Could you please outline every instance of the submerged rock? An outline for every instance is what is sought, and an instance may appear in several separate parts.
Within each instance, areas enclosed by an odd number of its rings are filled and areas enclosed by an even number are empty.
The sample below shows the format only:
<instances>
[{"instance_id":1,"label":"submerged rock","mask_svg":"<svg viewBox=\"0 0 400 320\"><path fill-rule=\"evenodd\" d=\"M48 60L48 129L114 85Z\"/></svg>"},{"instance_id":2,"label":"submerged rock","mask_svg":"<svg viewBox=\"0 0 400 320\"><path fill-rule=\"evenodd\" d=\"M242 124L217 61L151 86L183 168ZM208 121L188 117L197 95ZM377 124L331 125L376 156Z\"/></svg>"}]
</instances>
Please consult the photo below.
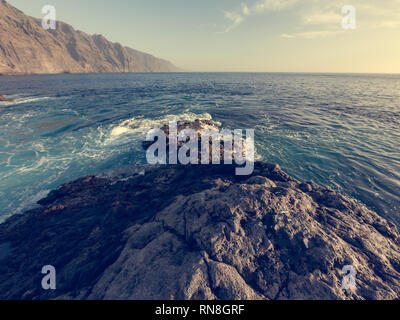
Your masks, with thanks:
<instances>
[{"instance_id":1,"label":"submerged rock","mask_svg":"<svg viewBox=\"0 0 400 320\"><path fill-rule=\"evenodd\" d=\"M204 119L197 119L193 121L187 120L181 120L176 122L176 128L178 133L186 129L191 129L195 131L200 136L201 130L209 129L210 130L214 130L218 131L220 124L212 120ZM164 124L160 129L166 135L167 143L167 148L169 145L169 138L170 134L169 131L169 124ZM147 150L150 145L154 143L154 141L143 141L142 144L143 149ZM177 142L178 150L182 146L184 142Z\"/></svg>"},{"instance_id":2,"label":"submerged rock","mask_svg":"<svg viewBox=\"0 0 400 320\"><path fill-rule=\"evenodd\" d=\"M275 165L257 162L252 176L236 176L233 165L215 165L163 166L123 179L89 176L64 184L40 201L41 207L12 217L0 226L0 299L396 299L400 298L400 236L395 226L364 206L340 194L311 183L302 183L291 177ZM57 290L43 290L41 285L43 265L53 265L57 272ZM343 269L347 264L355 267L355 290L346 290L342 287Z\"/></svg>"},{"instance_id":3,"label":"submerged rock","mask_svg":"<svg viewBox=\"0 0 400 320\"><path fill-rule=\"evenodd\" d=\"M164 133L166 145L167 159L169 158L169 151L174 142L176 145L176 152L178 153L185 144L190 140L186 134L186 139L183 141L177 138L177 134L181 133L185 130L191 130L196 135L197 141L197 149L198 153L197 162L204 164L211 164L213 157L213 144L216 144L215 149L216 151L214 156L219 157L220 162L224 162L225 158L231 161L235 161L235 154L237 154L244 158L247 158L247 141L242 135L235 139L234 135L228 130L230 138L226 140L220 127L221 124L212 120L204 119L197 119L193 121L187 120L183 120L176 122L175 134L170 133L170 128L168 123L159 128ZM202 159L202 147L204 143L205 148L208 143L208 159ZM151 141L143 141L142 146L145 151L158 139ZM230 148L226 149L231 151L225 155L225 150L230 142ZM209 133L213 133L211 137ZM207 136L203 136L204 133Z\"/></svg>"},{"instance_id":4,"label":"submerged rock","mask_svg":"<svg viewBox=\"0 0 400 320\"><path fill-rule=\"evenodd\" d=\"M15 100L11 98L7 98L2 95L0 95L0 102L11 102L15 101Z\"/></svg>"}]
</instances>

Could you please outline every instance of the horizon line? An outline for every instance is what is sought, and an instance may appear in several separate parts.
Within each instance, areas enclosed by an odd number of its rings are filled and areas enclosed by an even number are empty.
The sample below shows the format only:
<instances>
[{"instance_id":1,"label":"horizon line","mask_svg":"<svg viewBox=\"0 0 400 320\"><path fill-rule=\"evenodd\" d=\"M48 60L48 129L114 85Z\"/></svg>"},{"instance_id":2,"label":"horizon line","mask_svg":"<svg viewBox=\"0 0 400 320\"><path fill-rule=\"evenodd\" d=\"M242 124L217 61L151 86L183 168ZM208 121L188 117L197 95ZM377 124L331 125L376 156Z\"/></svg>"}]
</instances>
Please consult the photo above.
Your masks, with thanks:
<instances>
[{"instance_id":1,"label":"horizon line","mask_svg":"<svg viewBox=\"0 0 400 320\"><path fill-rule=\"evenodd\" d=\"M66 72L54 73L20 73L0 74L0 77L13 76L26 76L65 75L90 75L113 74L177 74L183 73L201 74L212 73L216 73L227 74L225 73L238 74L242 73L245 74L295 74L318 75L400 75L400 73L376 72L323 72L319 71L315 72L305 71L175 71L171 72L99 72L77 73Z\"/></svg>"}]
</instances>

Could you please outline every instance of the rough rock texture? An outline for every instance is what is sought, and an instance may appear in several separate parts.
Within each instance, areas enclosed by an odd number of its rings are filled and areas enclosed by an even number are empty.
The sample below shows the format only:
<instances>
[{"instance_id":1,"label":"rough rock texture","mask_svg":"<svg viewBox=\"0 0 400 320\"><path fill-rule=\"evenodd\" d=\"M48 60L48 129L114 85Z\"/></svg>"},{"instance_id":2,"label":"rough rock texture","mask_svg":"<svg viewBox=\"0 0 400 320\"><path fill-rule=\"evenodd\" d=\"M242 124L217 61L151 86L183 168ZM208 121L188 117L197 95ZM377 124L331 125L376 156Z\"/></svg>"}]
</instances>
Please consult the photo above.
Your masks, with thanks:
<instances>
[{"instance_id":1,"label":"rough rock texture","mask_svg":"<svg viewBox=\"0 0 400 320\"><path fill-rule=\"evenodd\" d=\"M7 299L398 299L400 295L400 236L394 225L351 199L311 183L302 183L290 177L275 165L257 162L252 176L234 176L234 166L220 165L165 166L148 170L144 175L136 174L118 179L90 176L64 184L40 201L41 207L11 218L0 226L0 299ZM44 291L41 287L42 267L49 264L57 269L57 290ZM341 286L343 266L351 264L356 268L356 291L344 290Z\"/></svg>"},{"instance_id":2,"label":"rough rock texture","mask_svg":"<svg viewBox=\"0 0 400 320\"><path fill-rule=\"evenodd\" d=\"M176 123L176 134L189 129L193 131L197 137L197 152L198 156L195 160L197 164L211 164L213 161L213 156L219 159L217 162L223 163L225 159L230 161L232 163L236 161L235 153L246 159L253 161L255 161L247 158L247 144L246 140L243 136L235 139L230 131L230 139L226 140L225 139L220 128L221 124L212 120L202 119L197 119L193 121L183 120ZM165 124L159 129L164 132L166 140L166 153L167 163L169 163L169 152L172 142L170 135L170 131L169 124ZM175 136L176 150L175 152L179 153L182 147L190 140L186 132L184 141L182 141ZM158 139L156 137L153 141L143 141L142 146L145 151ZM203 157L207 155L206 150L202 150L203 146L208 148L208 158L203 159ZM210 132L214 132L215 136L210 137ZM188 150L186 152L189 157L190 153ZM226 147L230 144L230 148ZM203 135L205 131L206 136Z\"/></svg>"},{"instance_id":3,"label":"rough rock texture","mask_svg":"<svg viewBox=\"0 0 400 320\"><path fill-rule=\"evenodd\" d=\"M201 140L201 130L205 130L205 129L218 131L220 124L213 121L214 120L202 119L197 119L193 121L180 120L176 122L176 127L177 133L181 132L181 131L186 129L190 129L195 131ZM167 150L169 147L169 124L166 124L159 128L166 136ZM142 145L145 150L156 141L142 141ZM179 140L177 143L178 150L185 143ZM185 142L189 141L187 139Z\"/></svg>"},{"instance_id":4,"label":"rough rock texture","mask_svg":"<svg viewBox=\"0 0 400 320\"><path fill-rule=\"evenodd\" d=\"M40 19L33 18L26 15L6 2L1 0L0 5L0 74L61 73L87 73L118 72L162 72L179 71L176 67L169 62L135 50L125 47L118 43L112 43L100 35L89 35L75 29L69 25L58 21L56 30L45 30Z\"/></svg>"}]
</instances>

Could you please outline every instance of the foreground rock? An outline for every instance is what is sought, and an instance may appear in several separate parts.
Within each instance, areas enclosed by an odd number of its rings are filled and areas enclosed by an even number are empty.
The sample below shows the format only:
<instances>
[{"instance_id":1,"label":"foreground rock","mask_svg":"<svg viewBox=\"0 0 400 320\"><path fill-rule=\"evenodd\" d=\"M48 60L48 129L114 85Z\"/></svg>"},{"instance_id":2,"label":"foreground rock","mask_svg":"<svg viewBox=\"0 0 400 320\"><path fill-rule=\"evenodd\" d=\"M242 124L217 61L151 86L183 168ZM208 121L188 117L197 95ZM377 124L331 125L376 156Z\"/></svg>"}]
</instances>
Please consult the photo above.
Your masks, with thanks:
<instances>
[{"instance_id":1,"label":"foreground rock","mask_svg":"<svg viewBox=\"0 0 400 320\"><path fill-rule=\"evenodd\" d=\"M0 95L0 102L11 102L15 101L15 100L11 98L7 98L2 95Z\"/></svg>"},{"instance_id":2,"label":"foreground rock","mask_svg":"<svg viewBox=\"0 0 400 320\"><path fill-rule=\"evenodd\" d=\"M246 177L234 176L234 167L223 165L166 166L149 170L143 175L137 174L119 179L89 176L63 185L40 201L41 207L11 218L0 226L0 299L398 299L400 295L400 236L395 226L358 203L341 195L311 183L300 183L283 172L277 166L264 163L256 163L254 174ZM46 291L41 288L42 270L43 265L53 265L57 271L57 289ZM343 275L341 271L344 265L353 265L356 270L356 291L344 290L341 286Z\"/></svg>"}]
</instances>

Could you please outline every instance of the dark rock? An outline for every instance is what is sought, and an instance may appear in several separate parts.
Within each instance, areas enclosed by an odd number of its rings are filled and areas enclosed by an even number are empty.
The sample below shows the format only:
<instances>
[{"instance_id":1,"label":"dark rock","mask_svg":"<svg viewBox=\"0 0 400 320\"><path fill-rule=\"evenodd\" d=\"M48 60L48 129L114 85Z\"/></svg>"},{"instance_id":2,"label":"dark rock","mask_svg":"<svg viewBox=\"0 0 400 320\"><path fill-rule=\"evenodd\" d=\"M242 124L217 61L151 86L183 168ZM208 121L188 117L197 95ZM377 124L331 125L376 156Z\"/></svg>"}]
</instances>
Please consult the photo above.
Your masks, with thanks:
<instances>
[{"instance_id":1,"label":"dark rock","mask_svg":"<svg viewBox=\"0 0 400 320\"><path fill-rule=\"evenodd\" d=\"M2 95L0 95L0 102L11 102L15 101L15 100L11 98L7 98Z\"/></svg>"},{"instance_id":2,"label":"dark rock","mask_svg":"<svg viewBox=\"0 0 400 320\"><path fill-rule=\"evenodd\" d=\"M192 129L197 133L198 143L197 147L199 151L198 163L202 163L201 154L201 148L203 141L202 130L210 130L218 132L220 131L220 123L215 122L211 120L205 119L197 119L193 121L183 120L177 122L177 131L178 135L182 130L188 129ZM242 137L238 143L232 142L232 153L229 158L234 162L234 152L239 152L246 157L246 140ZM169 125L166 124L160 128L164 133L166 137L166 141L167 161L168 163L170 144L170 134ZM219 146L220 154L219 154L221 162L225 161L224 160L224 152L225 142L223 139L219 139ZM144 150L147 150L156 140L152 141L143 141L142 146ZM209 139L208 143L209 145L209 162L207 163L212 163L212 139ZM185 143L189 141L189 137L184 141L178 141L176 146L178 151Z\"/></svg>"},{"instance_id":3,"label":"dark rock","mask_svg":"<svg viewBox=\"0 0 400 320\"><path fill-rule=\"evenodd\" d=\"M0 299L400 299L400 236L396 226L354 200L310 182L301 183L281 170L278 165L256 162L252 176L235 176L235 165L171 165L152 168L143 174L110 178L89 176L64 184L39 201L41 207L17 216L13 216L0 226ZM57 269L57 290L44 291L41 287L41 267L51 264ZM356 270L356 290L341 288L342 268L351 264ZM210 120L197 120L193 122L182 121L178 123L178 131L187 128L198 130L217 125ZM168 125L161 128L168 135Z\"/></svg>"},{"instance_id":4,"label":"dark rock","mask_svg":"<svg viewBox=\"0 0 400 320\"><path fill-rule=\"evenodd\" d=\"M235 176L234 165L217 165L165 166L149 170L144 174L122 179L90 176L64 184L40 201L41 207L11 218L0 226L0 299L400 299L400 236L395 226L365 207L346 197L315 185L309 186L302 185L274 165L257 162L252 177ZM50 264L57 269L57 289L46 291L41 288L41 267ZM345 290L341 287L342 267L349 264L356 268L356 291Z\"/></svg>"}]
</instances>

